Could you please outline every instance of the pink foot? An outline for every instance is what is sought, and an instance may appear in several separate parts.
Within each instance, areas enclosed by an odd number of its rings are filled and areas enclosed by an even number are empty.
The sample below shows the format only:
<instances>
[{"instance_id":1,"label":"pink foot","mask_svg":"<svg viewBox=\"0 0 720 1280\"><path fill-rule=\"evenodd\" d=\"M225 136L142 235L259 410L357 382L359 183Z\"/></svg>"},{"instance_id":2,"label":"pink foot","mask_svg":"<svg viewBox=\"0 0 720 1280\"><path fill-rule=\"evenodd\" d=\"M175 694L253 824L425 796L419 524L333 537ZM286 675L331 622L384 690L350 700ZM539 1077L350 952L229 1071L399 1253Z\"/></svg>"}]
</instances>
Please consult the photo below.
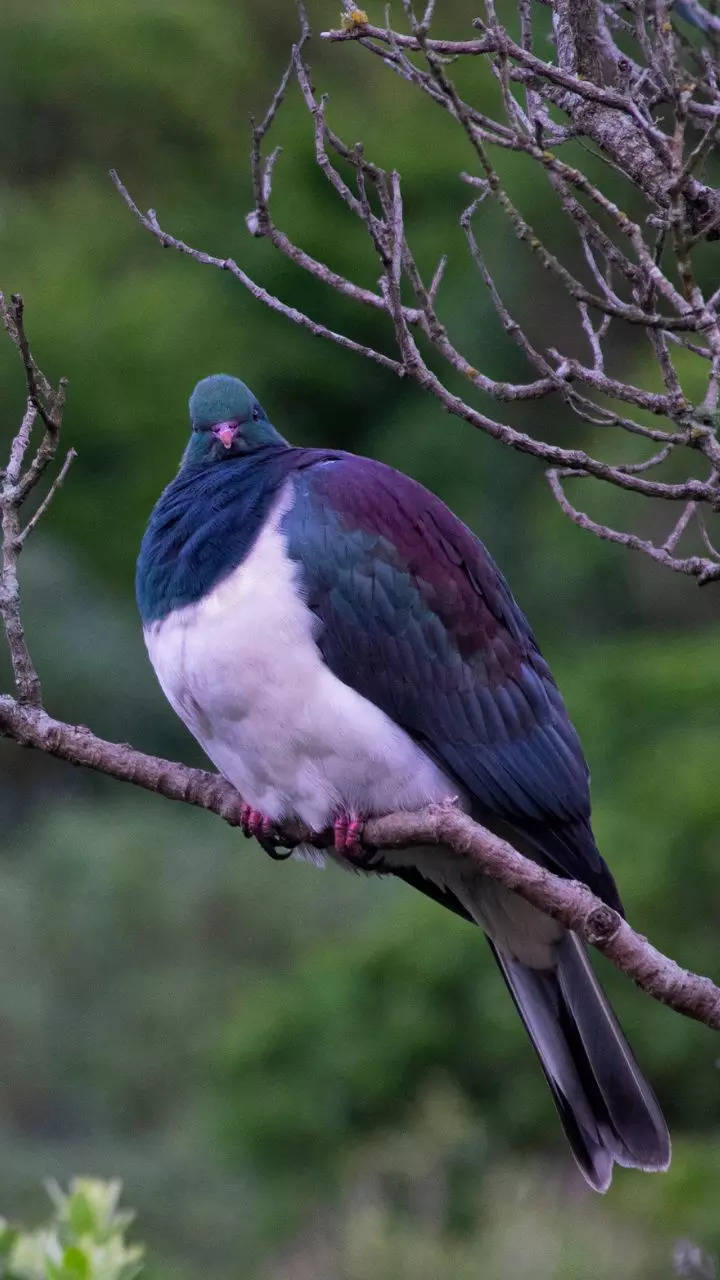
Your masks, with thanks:
<instances>
[{"instance_id":1,"label":"pink foot","mask_svg":"<svg viewBox=\"0 0 720 1280\"><path fill-rule=\"evenodd\" d=\"M246 837L253 837L261 841L268 838L273 831L273 823L266 815L244 803L241 807L241 827Z\"/></svg>"},{"instance_id":2,"label":"pink foot","mask_svg":"<svg viewBox=\"0 0 720 1280\"><path fill-rule=\"evenodd\" d=\"M242 804L240 812L240 827L247 838L254 837L270 857L278 861L284 861L292 855L294 845L288 846L276 829L273 821L260 811L247 804Z\"/></svg>"},{"instance_id":3,"label":"pink foot","mask_svg":"<svg viewBox=\"0 0 720 1280\"><path fill-rule=\"evenodd\" d=\"M362 848L363 820L354 815L343 814L334 821L334 849L339 853L351 856L361 854Z\"/></svg>"}]
</instances>

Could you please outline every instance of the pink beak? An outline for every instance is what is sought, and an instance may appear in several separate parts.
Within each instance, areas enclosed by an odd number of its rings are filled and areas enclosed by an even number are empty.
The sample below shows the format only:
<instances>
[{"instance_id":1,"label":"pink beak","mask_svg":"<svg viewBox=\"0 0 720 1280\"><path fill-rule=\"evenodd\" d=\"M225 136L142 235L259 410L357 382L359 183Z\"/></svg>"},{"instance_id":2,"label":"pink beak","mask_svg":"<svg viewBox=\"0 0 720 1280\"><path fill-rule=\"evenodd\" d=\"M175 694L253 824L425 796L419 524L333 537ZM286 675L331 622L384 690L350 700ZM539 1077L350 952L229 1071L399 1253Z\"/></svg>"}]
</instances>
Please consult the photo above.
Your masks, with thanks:
<instances>
[{"instance_id":1,"label":"pink beak","mask_svg":"<svg viewBox=\"0 0 720 1280\"><path fill-rule=\"evenodd\" d=\"M225 421L214 425L212 429L213 435L217 437L226 449L229 449L232 444L237 433L237 425L235 422Z\"/></svg>"}]
</instances>

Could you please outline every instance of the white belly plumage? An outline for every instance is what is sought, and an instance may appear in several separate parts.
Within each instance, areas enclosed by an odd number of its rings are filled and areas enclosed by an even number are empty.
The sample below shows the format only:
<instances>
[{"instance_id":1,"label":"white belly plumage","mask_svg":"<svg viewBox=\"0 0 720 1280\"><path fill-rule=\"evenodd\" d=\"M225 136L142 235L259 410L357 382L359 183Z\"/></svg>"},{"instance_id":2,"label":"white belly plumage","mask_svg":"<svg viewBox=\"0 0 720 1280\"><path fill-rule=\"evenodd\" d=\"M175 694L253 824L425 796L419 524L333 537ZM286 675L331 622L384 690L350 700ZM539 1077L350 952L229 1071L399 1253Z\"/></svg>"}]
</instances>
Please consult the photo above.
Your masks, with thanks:
<instances>
[{"instance_id":1,"label":"white belly plumage","mask_svg":"<svg viewBox=\"0 0 720 1280\"><path fill-rule=\"evenodd\" d=\"M315 829L322 829L342 811L366 814L415 808L458 790L426 754L382 711L332 674L324 663L315 641L317 622L300 595L295 564L289 559L279 523L292 497L287 487L247 558L200 602L182 608L144 630L149 656L167 698L219 770L236 786L246 801L276 820L295 816Z\"/></svg>"},{"instance_id":2,"label":"white belly plumage","mask_svg":"<svg viewBox=\"0 0 720 1280\"><path fill-rule=\"evenodd\" d=\"M381 710L335 676L324 663L316 643L317 621L302 598L296 567L290 559L279 524L292 498L287 487L247 558L198 603L184 607L144 628L149 656L166 697L221 773L235 786L246 801L275 821L295 817L315 830L324 830L341 812L366 816L419 807L458 794L457 785ZM549 964L552 945L562 930L512 894L488 884L472 862L464 864L444 849L403 849L387 854L386 863L400 867L412 865L441 887L449 887L480 924L508 951L536 964Z\"/></svg>"}]
</instances>

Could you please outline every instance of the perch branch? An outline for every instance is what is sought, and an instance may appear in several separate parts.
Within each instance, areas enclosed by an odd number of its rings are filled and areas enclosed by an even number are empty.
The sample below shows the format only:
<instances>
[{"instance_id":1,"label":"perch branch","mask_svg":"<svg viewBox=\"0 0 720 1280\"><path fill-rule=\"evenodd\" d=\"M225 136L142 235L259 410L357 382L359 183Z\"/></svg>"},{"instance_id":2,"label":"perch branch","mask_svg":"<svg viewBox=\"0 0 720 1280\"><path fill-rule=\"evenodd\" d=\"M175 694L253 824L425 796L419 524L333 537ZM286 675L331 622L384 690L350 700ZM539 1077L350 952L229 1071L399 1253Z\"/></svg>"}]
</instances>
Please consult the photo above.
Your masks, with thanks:
<instances>
[{"instance_id":1,"label":"perch branch","mask_svg":"<svg viewBox=\"0 0 720 1280\"><path fill-rule=\"evenodd\" d=\"M452 855L472 859L481 871L584 938L652 998L714 1029L720 1029L720 989L708 978L690 972L662 953L581 883L563 879L517 852L511 845L470 819L453 804L438 804L417 812L399 812L366 820L362 839L368 848L445 845ZM130 746L101 739L84 726L71 725L52 718L41 707L24 707L11 697L0 695L0 733L26 747L35 748L76 765L81 765L171 799L210 811L234 827L242 824L242 799L235 789L219 775L139 752ZM280 832L289 847L306 841L322 848L333 845L333 831L318 833L292 825Z\"/></svg>"}]
</instances>

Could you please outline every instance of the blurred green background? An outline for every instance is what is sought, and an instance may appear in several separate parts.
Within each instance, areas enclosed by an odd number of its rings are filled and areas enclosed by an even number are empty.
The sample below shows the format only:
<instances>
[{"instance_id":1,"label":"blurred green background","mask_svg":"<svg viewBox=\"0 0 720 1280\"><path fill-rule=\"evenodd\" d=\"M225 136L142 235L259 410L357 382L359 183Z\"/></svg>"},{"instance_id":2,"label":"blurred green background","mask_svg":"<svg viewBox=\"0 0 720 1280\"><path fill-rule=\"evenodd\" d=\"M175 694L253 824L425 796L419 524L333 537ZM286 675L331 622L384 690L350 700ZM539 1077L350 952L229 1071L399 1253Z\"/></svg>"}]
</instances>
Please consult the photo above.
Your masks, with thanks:
<instances>
[{"instance_id":1,"label":"blurred green background","mask_svg":"<svg viewBox=\"0 0 720 1280\"><path fill-rule=\"evenodd\" d=\"M217 820L3 744L0 759L0 1213L30 1217L42 1207L41 1178L82 1173L122 1177L148 1247L152 1279L414 1280L673 1276L678 1240L720 1252L720 1078L713 1034L655 1005L603 967L621 1017L669 1115L675 1151L671 1173L657 1178L619 1170L605 1199L589 1194L575 1172L539 1070L480 935L403 887L271 860ZM572 528L551 501L538 466L479 435L388 374L290 327L222 274L162 250L130 217L106 177L115 165L142 207L155 206L166 228L211 252L233 256L270 290L336 327L390 348L383 322L327 293L246 232L248 112L263 110L296 30L291 0L5 0L0 53L0 282L25 294L30 339L45 371L70 378L65 440L79 451L68 481L23 558L26 625L51 711L138 746L200 763L199 753L163 701L145 659L131 593L135 553L152 501L173 472L186 434L186 399L197 378L222 369L248 379L278 426L296 442L350 447L397 464L437 490L488 542L528 613L565 693L592 767L597 836L620 880L632 922L685 964L717 975L719 789L716 780L720 687L718 595ZM498 377L524 375L469 267L457 220L468 194L457 173L474 161L451 123L356 47L313 41L310 52L318 88L330 90L332 122L350 143L362 137L370 156L402 170L408 222L421 265L429 271L442 250L451 256L441 304L452 333L473 363ZM277 128L276 221L307 249L369 285L378 273L366 244L313 165L311 126L292 90ZM487 208L477 230L508 301L536 334L573 346L578 322ZM552 196L532 169L503 161L503 173L526 212L553 244L568 247ZM545 403L502 410L507 418L555 437L607 449ZM0 349L1 429L6 448L23 401L21 369L7 341ZM657 531L663 513L618 494L587 494L605 516ZM475 11L463 0L440 0L439 28L464 36ZM617 365L652 380L647 350L618 335ZM461 71L479 104L496 101L487 67ZM317 30L338 23L335 4L310 4ZM620 181L585 151L583 164L610 186ZM717 247L703 266L717 275Z\"/></svg>"}]
</instances>

